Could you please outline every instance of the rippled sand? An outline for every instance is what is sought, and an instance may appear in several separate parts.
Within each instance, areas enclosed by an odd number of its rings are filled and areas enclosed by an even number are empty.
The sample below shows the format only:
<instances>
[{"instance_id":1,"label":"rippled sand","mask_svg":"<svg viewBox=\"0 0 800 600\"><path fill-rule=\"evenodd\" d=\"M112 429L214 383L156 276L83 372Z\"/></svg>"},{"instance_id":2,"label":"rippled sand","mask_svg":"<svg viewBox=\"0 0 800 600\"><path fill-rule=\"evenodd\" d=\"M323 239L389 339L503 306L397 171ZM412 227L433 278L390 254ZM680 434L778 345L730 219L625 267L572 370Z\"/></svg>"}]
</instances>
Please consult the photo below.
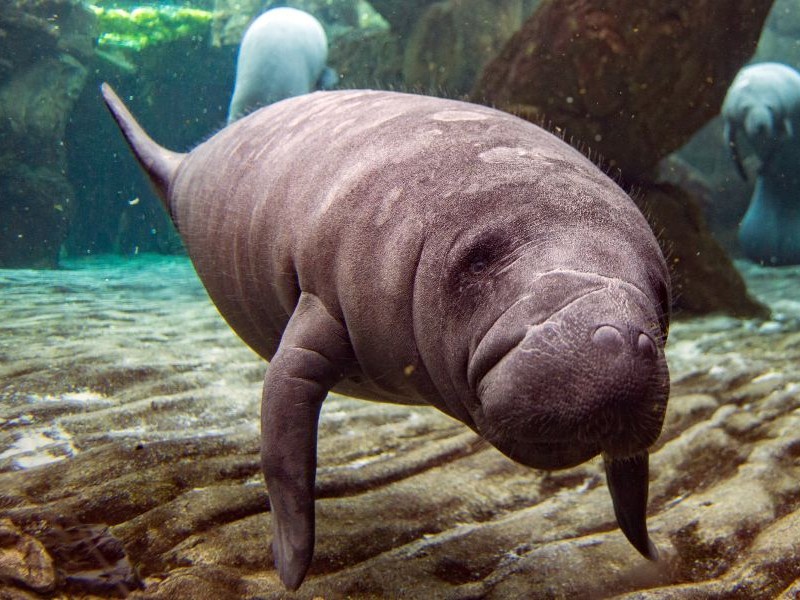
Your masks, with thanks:
<instances>
[{"instance_id":1,"label":"rippled sand","mask_svg":"<svg viewBox=\"0 0 800 600\"><path fill-rule=\"evenodd\" d=\"M667 349L674 387L665 430L651 458L650 530L663 558L655 565L640 558L616 528L599 461L549 475L514 464L466 429L433 409L390 406L331 396L323 409L317 491L317 551L310 573L297 598L537 598L541 597L766 598L800 596L800 268L763 269L742 264L751 291L774 310L770 322L745 321L719 316L675 322ZM130 595L143 598L287 598L271 565L269 500L258 469L258 411L265 364L234 336L210 303L186 258L135 257L73 261L60 271L0 271L0 597L23 598L44 594Z\"/></svg>"}]
</instances>

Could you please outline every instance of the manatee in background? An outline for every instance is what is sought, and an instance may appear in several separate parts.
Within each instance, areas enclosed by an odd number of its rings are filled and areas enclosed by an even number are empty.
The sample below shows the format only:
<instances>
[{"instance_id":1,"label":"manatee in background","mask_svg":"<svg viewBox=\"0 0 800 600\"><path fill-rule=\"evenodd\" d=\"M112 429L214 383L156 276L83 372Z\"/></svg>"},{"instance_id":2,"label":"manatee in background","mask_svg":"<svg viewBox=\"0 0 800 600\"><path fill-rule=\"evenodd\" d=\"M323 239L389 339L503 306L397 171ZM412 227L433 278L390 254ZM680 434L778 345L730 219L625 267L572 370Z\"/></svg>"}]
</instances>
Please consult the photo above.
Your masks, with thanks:
<instances>
[{"instance_id":1,"label":"manatee in background","mask_svg":"<svg viewBox=\"0 0 800 600\"><path fill-rule=\"evenodd\" d=\"M725 138L738 171L743 178L747 178L742 163L739 143L743 137L754 151L760 161L754 192L748 209L739 227L739 243L745 255L753 261L768 265L800 264L800 129L800 74L786 65L768 62L747 66L739 72L729 88L722 107L725 131Z\"/></svg>"},{"instance_id":2,"label":"manatee in background","mask_svg":"<svg viewBox=\"0 0 800 600\"><path fill-rule=\"evenodd\" d=\"M367 91L316 92L270 105L230 125L186 155L167 151L151 140L107 85L103 96L127 140L166 204L200 277L222 315L245 342L269 362L262 397L262 465L273 515L273 550L279 575L288 589L300 586L313 556L317 420L328 390L372 400L431 405L467 425L512 459L538 469L565 469L602 454L617 521L634 547L647 558L657 557L645 525L648 490L648 450L660 433L670 389L664 352L670 309L670 284L664 258L647 223L630 198L584 156L541 128L500 111L451 100L391 92Z\"/></svg>"},{"instance_id":3,"label":"manatee in background","mask_svg":"<svg viewBox=\"0 0 800 600\"><path fill-rule=\"evenodd\" d=\"M241 42L237 62L235 86L228 114L228 124L255 109L289 97L308 93L316 89L328 89L335 85L337 77L333 70L326 67L328 44L325 32L319 21L309 13L294 8L282 7L269 10L261 15L248 27Z\"/></svg>"}]
</instances>

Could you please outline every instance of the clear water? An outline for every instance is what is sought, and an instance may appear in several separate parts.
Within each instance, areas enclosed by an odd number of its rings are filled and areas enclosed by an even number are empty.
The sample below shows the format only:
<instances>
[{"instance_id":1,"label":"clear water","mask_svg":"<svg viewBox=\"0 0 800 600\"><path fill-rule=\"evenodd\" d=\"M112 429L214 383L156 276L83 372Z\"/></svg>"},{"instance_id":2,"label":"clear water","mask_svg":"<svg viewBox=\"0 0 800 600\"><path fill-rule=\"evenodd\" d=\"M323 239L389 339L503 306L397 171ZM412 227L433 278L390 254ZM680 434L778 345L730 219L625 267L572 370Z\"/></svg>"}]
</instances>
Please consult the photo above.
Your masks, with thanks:
<instances>
[{"instance_id":1,"label":"clear water","mask_svg":"<svg viewBox=\"0 0 800 600\"><path fill-rule=\"evenodd\" d=\"M264 494L258 468L259 404L265 364L224 324L197 277L179 235L102 104L98 85L109 81L160 145L186 152L225 127L235 81L238 44L249 21L264 9L287 5L307 10L322 22L329 48L326 64L337 73L337 88L386 88L468 100L478 77L544 1L442 2L431 12L427 1L299 0L292 2L146 2L99 0L92 2L19 3L1 16L0 71L0 528L7 520L31 539L52 526L55 512L84 524L109 525L142 568L143 594L186 568L221 568L231 579L219 587L234 597L281 597L267 544L239 540L255 526L262 536L267 512L258 508L237 513L222 499L226 485ZM800 260L778 267L746 255L738 231L765 163L755 144L741 143L745 180L738 176L717 116L685 146L660 162L661 173L691 191L707 228L769 317L677 313L667 350L674 388L663 439L652 450L650 530L666 556L660 567L632 566L616 529L597 460L552 477L510 465L460 425L433 410L371 404L333 394L323 410L319 477L325 497L318 540L319 566L307 591L339 597L481 597L607 596L698 584L689 591L716 597L797 597L800 575L796 533L800 510L800 455L797 451L800 380ZM793 0L776 0L752 60L778 62L800 69L800 6ZM43 587L0 571L0 587L37 593L130 590L130 584L58 583ZM137 471L118 456L139 447L163 449L165 466L126 488L120 472L133 481ZM165 509L164 523L206 493L220 505L174 533L149 511ZM800 215L800 190L783 190L785 211L771 227L776 230ZM220 460L219 472L200 474L189 466L197 443L204 460ZM599 564L610 582L583 582L580 559ZM396 580L359 584L361 573L388 572L411 591L394 595ZM348 501L373 516L363 538L357 536L363 522ZM135 528L150 523L163 548ZM707 264L709 281L723 272L723 265ZM790 124L775 139L800 135ZM134 499L136 489L146 490L153 502ZM63 566L52 540L42 544ZM174 587L174 598L192 597L186 588ZM541 529L522 537L518 524ZM73 497L92 505L82 513ZM23 12L33 16L29 25L20 25ZM463 498L447 495L463 486Z\"/></svg>"}]
</instances>

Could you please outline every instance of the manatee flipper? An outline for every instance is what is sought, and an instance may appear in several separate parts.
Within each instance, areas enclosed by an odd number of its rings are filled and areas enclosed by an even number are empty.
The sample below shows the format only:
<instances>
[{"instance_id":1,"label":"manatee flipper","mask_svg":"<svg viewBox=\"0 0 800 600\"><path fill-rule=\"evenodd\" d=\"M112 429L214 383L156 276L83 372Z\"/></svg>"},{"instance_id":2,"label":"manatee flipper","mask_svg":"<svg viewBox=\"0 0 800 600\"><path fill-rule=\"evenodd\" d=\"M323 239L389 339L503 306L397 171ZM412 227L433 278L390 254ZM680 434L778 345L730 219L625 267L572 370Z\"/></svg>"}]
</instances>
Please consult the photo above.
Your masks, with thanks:
<instances>
[{"instance_id":1,"label":"manatee flipper","mask_svg":"<svg viewBox=\"0 0 800 600\"><path fill-rule=\"evenodd\" d=\"M348 336L342 324L330 315L320 300L312 294L302 293L281 340L278 350L270 362L264 384L261 413L261 463L270 499L273 528L273 550L279 575L286 587L293 590L300 586L312 559L314 544L314 490L316 463L318 418L322 403L329 389L341 379L353 356Z\"/></svg>"},{"instance_id":2,"label":"manatee flipper","mask_svg":"<svg viewBox=\"0 0 800 600\"><path fill-rule=\"evenodd\" d=\"M623 458L612 458L604 455L604 460L607 483L612 499L615 515L622 531L631 544L647 559L658 560L658 550L649 538L646 525L646 510L648 497L649 475L649 456L646 452Z\"/></svg>"},{"instance_id":3,"label":"manatee flipper","mask_svg":"<svg viewBox=\"0 0 800 600\"><path fill-rule=\"evenodd\" d=\"M783 131L786 138L790 138L794 136L792 122L790 118L785 118L783 121Z\"/></svg>"},{"instance_id":4,"label":"manatee flipper","mask_svg":"<svg viewBox=\"0 0 800 600\"><path fill-rule=\"evenodd\" d=\"M737 171L743 180L747 181L747 175L744 169L742 161L739 152L736 137L738 129L738 125L734 125L730 121L726 120L724 126L724 137Z\"/></svg>"},{"instance_id":5,"label":"manatee flipper","mask_svg":"<svg viewBox=\"0 0 800 600\"><path fill-rule=\"evenodd\" d=\"M339 77L337 71L330 67L326 66L322 71L316 83L316 89L321 90L330 90L335 88L339 81Z\"/></svg>"},{"instance_id":6,"label":"manatee flipper","mask_svg":"<svg viewBox=\"0 0 800 600\"><path fill-rule=\"evenodd\" d=\"M758 175L763 175L769 172L773 158L781 147L781 143L775 143L770 146L768 152L763 156L761 156L761 162L758 168ZM793 127L790 119L786 118L781 123L781 127L778 133L782 144L793 137Z\"/></svg>"}]
</instances>

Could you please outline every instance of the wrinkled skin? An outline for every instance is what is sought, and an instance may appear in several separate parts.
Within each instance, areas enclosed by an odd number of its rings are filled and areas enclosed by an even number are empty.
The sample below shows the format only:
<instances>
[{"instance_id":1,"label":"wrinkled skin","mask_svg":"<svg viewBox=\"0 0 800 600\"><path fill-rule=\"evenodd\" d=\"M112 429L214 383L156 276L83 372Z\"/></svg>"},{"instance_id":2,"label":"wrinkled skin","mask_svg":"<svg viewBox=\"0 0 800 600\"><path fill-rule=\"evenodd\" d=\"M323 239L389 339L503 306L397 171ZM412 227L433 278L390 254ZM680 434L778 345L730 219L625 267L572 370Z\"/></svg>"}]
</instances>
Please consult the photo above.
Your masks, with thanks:
<instances>
[{"instance_id":1,"label":"wrinkled skin","mask_svg":"<svg viewBox=\"0 0 800 600\"><path fill-rule=\"evenodd\" d=\"M328 42L324 29L317 19L310 14L294 8L281 7L266 11L253 21L244 34L239 51L235 84L228 115L229 124L255 109L286 98L311 92L316 89L328 89L334 86L337 80L335 73L327 67Z\"/></svg>"},{"instance_id":2,"label":"wrinkled skin","mask_svg":"<svg viewBox=\"0 0 800 600\"><path fill-rule=\"evenodd\" d=\"M760 162L751 203L739 227L739 242L743 252L752 261L767 265L800 264L800 144L800 75L793 69L780 63L758 63L744 68L738 73L727 93L722 110L726 141L738 171L743 178L748 179L742 164L740 145L750 145Z\"/></svg>"},{"instance_id":3,"label":"wrinkled skin","mask_svg":"<svg viewBox=\"0 0 800 600\"><path fill-rule=\"evenodd\" d=\"M236 122L186 155L170 153L150 140L107 86L103 92L127 139L165 201L200 276L222 315L247 343L269 361L262 404L262 464L272 502L276 564L284 584L293 590L301 584L313 554L317 418L328 390L380 401L430 404L465 423L514 460L544 470L570 467L602 453L616 516L626 536L645 557L657 556L645 526L648 479L648 449L660 432L670 385L664 354L670 303L669 279L663 256L646 222L628 196L582 155L540 128L499 111L454 101L388 92L355 91L319 93L280 102Z\"/></svg>"}]
</instances>

